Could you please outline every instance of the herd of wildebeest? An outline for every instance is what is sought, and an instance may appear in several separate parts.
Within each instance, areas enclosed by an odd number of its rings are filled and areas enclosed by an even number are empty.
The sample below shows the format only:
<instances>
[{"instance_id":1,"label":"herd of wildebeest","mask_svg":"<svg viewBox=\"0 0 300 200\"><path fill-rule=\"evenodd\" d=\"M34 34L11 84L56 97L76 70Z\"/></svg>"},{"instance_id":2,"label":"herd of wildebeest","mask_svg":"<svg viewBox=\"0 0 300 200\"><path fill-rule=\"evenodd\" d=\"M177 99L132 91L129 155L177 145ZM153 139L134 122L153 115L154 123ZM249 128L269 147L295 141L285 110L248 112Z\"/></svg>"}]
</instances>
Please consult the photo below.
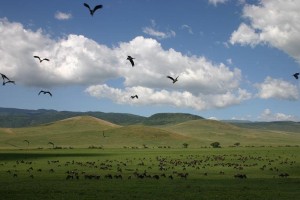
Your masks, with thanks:
<instances>
[{"instance_id":1,"label":"herd of wildebeest","mask_svg":"<svg viewBox=\"0 0 300 200\"><path fill-rule=\"evenodd\" d=\"M11 162L0 162L0 168L5 167L12 178L27 177L32 179L47 175L48 176L55 174L63 179L70 180L86 179L87 180L112 179L162 179L170 179L168 180L179 179L198 178L209 176L222 176L226 175L233 178L242 179L249 178L246 172L258 170L261 174L265 174L273 178L288 177L289 175L285 170L291 167L295 167L296 161L289 157L278 156L274 157L264 156L256 156L236 154L224 154L222 155L178 155L177 157L171 156L142 157L124 158L119 160L111 159L92 161L80 161L72 160L68 161L52 160L18 160ZM252 177L256 173L251 173Z\"/></svg>"}]
</instances>

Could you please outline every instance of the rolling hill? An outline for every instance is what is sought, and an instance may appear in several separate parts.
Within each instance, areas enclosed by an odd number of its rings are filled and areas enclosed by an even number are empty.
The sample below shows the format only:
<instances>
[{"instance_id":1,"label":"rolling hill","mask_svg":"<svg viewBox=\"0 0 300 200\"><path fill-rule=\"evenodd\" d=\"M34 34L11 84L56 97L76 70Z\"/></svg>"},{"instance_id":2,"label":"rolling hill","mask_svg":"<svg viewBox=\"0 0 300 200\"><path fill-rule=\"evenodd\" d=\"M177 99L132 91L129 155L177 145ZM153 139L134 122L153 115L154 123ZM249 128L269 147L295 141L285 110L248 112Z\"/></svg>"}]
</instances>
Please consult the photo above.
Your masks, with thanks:
<instances>
[{"instance_id":1,"label":"rolling hill","mask_svg":"<svg viewBox=\"0 0 300 200\"><path fill-rule=\"evenodd\" d=\"M212 142L220 142L222 146L229 146L239 142L242 146L253 145L257 146L268 145L272 145L276 146L283 145L300 145L300 133L283 131L255 129L239 127L231 124L218 121L201 119L191 120L179 123L170 123L163 126L147 126L142 124L136 125L121 126L101 119L90 116L78 116L36 126L19 128L0 128L0 148L5 149L10 148L51 148L50 141L56 146L63 147L85 148L93 146L108 148L137 147L141 147L146 146L150 148L162 146L176 148L182 148L182 143L188 143L190 148L196 148L205 146L209 147ZM25 141L29 141L29 146Z\"/></svg>"},{"instance_id":2,"label":"rolling hill","mask_svg":"<svg viewBox=\"0 0 300 200\"><path fill-rule=\"evenodd\" d=\"M20 128L0 128L0 147L3 148L49 148L53 147L47 143L52 142L55 146L66 147L86 148L90 146L121 148L125 146L130 147L141 147L144 145L151 146L170 145L181 146L183 142L181 141L187 141L192 139L169 131L147 126L139 125L121 126L90 116L78 116L62 120L37 126ZM25 140L29 141L29 146L25 141Z\"/></svg>"},{"instance_id":3,"label":"rolling hill","mask_svg":"<svg viewBox=\"0 0 300 200\"><path fill-rule=\"evenodd\" d=\"M145 119L144 118L143 124L146 125L153 126L157 126L166 125L175 124L187 121L199 119L203 119L202 117L195 115L183 113L157 113Z\"/></svg>"},{"instance_id":4,"label":"rolling hill","mask_svg":"<svg viewBox=\"0 0 300 200\"><path fill-rule=\"evenodd\" d=\"M121 125L127 125L131 124L142 123L145 118L146 117L131 114L123 113L115 113L93 112L77 112L65 111L47 110L43 109L35 110L20 109L12 108L0 108L0 127L8 127L13 128L31 126L43 124L52 122L72 117L79 116L87 115L102 119L109 122Z\"/></svg>"},{"instance_id":5,"label":"rolling hill","mask_svg":"<svg viewBox=\"0 0 300 200\"><path fill-rule=\"evenodd\" d=\"M44 147L51 147L47 144L50 142L54 143L56 146L87 147L91 145L99 145L98 141L103 138L103 131L110 129L117 128L121 126L93 117L89 116L79 116L62 120L52 123L44 124L39 126L20 128L0 128L0 140L1 146L6 148L11 147L16 147L23 148L27 145L23 140L28 140L31 148Z\"/></svg>"},{"instance_id":6,"label":"rolling hill","mask_svg":"<svg viewBox=\"0 0 300 200\"><path fill-rule=\"evenodd\" d=\"M236 126L232 124L222 122L213 120L193 120L185 122L165 127L164 129L189 137L197 139L198 144L201 145L209 146L210 143L217 141L221 143L221 145L227 146L232 145L237 142L241 143L241 145L300 145L300 130L297 132L277 131L277 130L262 129L244 128Z\"/></svg>"}]
</instances>

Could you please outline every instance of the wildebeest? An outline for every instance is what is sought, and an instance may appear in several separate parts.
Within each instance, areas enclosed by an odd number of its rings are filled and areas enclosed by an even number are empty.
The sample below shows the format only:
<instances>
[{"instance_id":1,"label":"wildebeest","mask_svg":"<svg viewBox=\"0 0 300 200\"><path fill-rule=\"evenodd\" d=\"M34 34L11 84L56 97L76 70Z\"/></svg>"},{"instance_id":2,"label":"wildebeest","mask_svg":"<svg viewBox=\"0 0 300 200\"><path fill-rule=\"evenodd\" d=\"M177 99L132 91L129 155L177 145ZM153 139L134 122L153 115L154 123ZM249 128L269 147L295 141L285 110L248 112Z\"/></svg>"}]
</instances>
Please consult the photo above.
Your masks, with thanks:
<instances>
[{"instance_id":1,"label":"wildebeest","mask_svg":"<svg viewBox=\"0 0 300 200\"><path fill-rule=\"evenodd\" d=\"M234 176L235 178L246 179L248 177L244 174L235 174Z\"/></svg>"}]
</instances>

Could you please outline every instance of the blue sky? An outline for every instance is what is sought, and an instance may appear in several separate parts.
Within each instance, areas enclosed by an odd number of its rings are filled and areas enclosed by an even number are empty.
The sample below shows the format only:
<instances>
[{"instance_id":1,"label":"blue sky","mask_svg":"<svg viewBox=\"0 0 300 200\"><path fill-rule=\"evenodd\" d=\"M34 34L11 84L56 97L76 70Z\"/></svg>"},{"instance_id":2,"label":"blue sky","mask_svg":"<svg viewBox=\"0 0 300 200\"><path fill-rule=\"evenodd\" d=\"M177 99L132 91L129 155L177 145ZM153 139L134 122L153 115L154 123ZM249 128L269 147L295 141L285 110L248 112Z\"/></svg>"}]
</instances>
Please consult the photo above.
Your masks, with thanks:
<instances>
[{"instance_id":1,"label":"blue sky","mask_svg":"<svg viewBox=\"0 0 300 200\"><path fill-rule=\"evenodd\" d=\"M259 121L291 120L300 121L300 82L291 75L300 71L300 27L298 23L300 19L300 2L289 0L194 0L186 1L182 0L164 1L152 0L76 1L56 0L48 1L28 0L25 5L21 0L0 1L0 72L16 81L16 85L6 85L0 88L0 107L9 107L29 109L50 109L76 111L122 112L148 116L158 112L182 112L196 114L207 118L220 119L239 119ZM89 13L88 9L82 5L85 1L92 7L101 3L104 7L96 12L92 18ZM41 89L53 92L53 98L46 95L37 95ZM38 62L33 55L50 58L49 62ZM136 65L132 67L126 59L128 55L134 56ZM165 76L179 76L179 81L174 84ZM130 95L139 95L139 99L131 99Z\"/></svg>"}]
</instances>

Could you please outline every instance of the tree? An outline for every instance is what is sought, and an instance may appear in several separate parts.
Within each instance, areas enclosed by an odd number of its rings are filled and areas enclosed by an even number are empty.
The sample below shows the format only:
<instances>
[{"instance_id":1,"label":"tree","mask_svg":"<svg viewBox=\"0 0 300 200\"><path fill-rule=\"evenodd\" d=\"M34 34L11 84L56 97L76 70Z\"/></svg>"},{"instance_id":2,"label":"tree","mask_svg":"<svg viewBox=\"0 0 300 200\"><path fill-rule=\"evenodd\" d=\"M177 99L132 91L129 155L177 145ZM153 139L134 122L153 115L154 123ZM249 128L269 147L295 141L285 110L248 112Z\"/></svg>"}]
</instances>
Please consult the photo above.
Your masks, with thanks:
<instances>
[{"instance_id":1,"label":"tree","mask_svg":"<svg viewBox=\"0 0 300 200\"><path fill-rule=\"evenodd\" d=\"M188 148L189 144L185 143L183 143L183 148Z\"/></svg>"},{"instance_id":2,"label":"tree","mask_svg":"<svg viewBox=\"0 0 300 200\"><path fill-rule=\"evenodd\" d=\"M220 143L218 142L214 142L210 144L213 148L221 148Z\"/></svg>"},{"instance_id":3,"label":"tree","mask_svg":"<svg viewBox=\"0 0 300 200\"><path fill-rule=\"evenodd\" d=\"M234 146L238 147L240 144L241 143L238 142L234 143Z\"/></svg>"}]
</instances>

